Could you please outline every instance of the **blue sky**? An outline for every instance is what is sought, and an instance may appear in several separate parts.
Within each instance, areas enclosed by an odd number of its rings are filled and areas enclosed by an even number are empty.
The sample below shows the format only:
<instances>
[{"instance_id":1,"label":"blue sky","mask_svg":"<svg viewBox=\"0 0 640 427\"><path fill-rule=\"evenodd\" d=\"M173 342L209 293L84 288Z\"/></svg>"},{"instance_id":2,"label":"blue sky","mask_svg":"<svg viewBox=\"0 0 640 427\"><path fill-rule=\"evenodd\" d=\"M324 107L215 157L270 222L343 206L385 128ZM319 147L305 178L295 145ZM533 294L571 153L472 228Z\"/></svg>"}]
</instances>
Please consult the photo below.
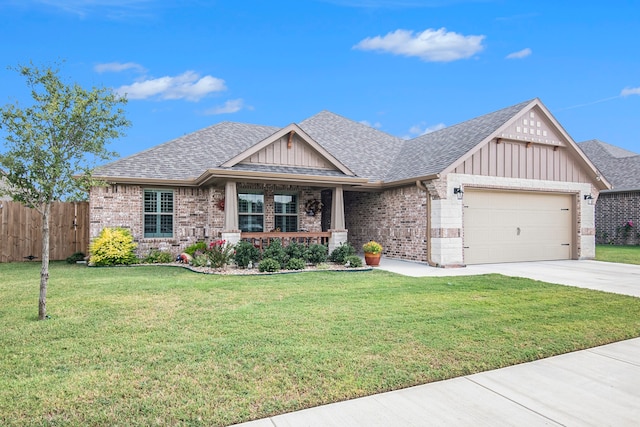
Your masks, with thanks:
<instances>
[{"instance_id":1,"label":"blue sky","mask_svg":"<svg viewBox=\"0 0 640 427\"><path fill-rule=\"evenodd\" d=\"M125 156L224 120L276 126L298 122L325 109L400 137L412 137L533 98L538 96L576 142L595 138L640 153L638 127L640 116L640 2L628 1L591 2L480 0L321 0L275 1L223 0L219 1L101 0L0 0L0 104L29 101L28 94L20 77L6 67L30 62L45 64L64 59L61 75L86 87L103 85L128 95L127 115L133 124L125 137L112 143L110 148Z\"/></svg>"}]
</instances>

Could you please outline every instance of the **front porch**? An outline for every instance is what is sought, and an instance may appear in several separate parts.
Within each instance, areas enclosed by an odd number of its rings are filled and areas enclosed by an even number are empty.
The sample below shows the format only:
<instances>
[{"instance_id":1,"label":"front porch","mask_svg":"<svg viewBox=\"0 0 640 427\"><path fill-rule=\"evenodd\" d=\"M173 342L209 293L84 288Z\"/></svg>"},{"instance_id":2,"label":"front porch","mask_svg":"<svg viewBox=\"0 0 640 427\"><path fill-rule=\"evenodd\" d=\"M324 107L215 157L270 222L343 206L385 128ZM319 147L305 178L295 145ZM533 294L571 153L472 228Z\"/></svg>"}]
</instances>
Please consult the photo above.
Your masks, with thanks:
<instances>
[{"instance_id":1,"label":"front porch","mask_svg":"<svg viewBox=\"0 0 640 427\"><path fill-rule=\"evenodd\" d=\"M331 204L329 214L331 228L323 232L321 224L320 208L311 212L304 208L310 201L317 202L320 198L320 189L299 189L295 190L289 185L288 199L295 202L290 206L276 206L277 202L276 197L278 191L265 185L258 190L246 190L246 184L242 184L243 192L254 191L250 194L240 194L243 199L242 210L239 205L239 194L236 181L228 180L225 185L224 228L220 236L229 244L235 244L242 240L248 241L261 250L269 246L273 240L279 239L284 247L294 242L301 243L307 246L314 244L321 244L327 246L329 253L342 244L347 242L347 231L345 227L344 199L342 185L337 185L331 189ZM277 223L275 219L282 213L286 213L288 217L286 222ZM253 196L256 200L244 200L248 196ZM280 225L286 225L285 230L280 232ZM247 221L249 216L253 217L254 221Z\"/></svg>"},{"instance_id":2,"label":"front porch","mask_svg":"<svg viewBox=\"0 0 640 427\"><path fill-rule=\"evenodd\" d=\"M309 245L318 244L328 246L331 239L332 232L240 232L240 240L249 242L253 244L253 246L261 250L269 246L273 240L279 239L284 247L292 243L300 243L308 247Z\"/></svg>"}]
</instances>

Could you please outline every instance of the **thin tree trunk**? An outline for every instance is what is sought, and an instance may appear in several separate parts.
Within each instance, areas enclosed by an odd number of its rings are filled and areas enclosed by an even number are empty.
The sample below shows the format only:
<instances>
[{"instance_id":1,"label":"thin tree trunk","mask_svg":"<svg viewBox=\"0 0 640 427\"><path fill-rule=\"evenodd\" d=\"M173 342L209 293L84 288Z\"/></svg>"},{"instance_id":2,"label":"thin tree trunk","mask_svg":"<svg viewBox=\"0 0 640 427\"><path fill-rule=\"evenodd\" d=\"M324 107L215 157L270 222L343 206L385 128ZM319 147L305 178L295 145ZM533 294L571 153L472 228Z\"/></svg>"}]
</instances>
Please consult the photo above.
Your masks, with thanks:
<instances>
[{"instance_id":1,"label":"thin tree trunk","mask_svg":"<svg viewBox=\"0 0 640 427\"><path fill-rule=\"evenodd\" d=\"M42 263L40 281L39 312L39 320L44 320L47 318L46 309L46 301L47 287L49 275L49 246L50 244L49 240L50 234L49 223L49 219L51 207L51 203L46 203L42 212L42 257L41 255Z\"/></svg>"}]
</instances>

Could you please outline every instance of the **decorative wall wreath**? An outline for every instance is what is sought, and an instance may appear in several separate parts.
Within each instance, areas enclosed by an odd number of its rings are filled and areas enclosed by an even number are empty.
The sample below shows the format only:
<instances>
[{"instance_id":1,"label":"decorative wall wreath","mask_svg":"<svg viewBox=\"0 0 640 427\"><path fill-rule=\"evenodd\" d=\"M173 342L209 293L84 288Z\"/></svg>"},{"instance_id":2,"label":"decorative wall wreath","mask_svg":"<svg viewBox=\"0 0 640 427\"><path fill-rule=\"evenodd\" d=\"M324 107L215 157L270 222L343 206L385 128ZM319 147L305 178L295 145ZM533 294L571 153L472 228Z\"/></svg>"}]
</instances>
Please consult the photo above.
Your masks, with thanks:
<instances>
[{"instance_id":1,"label":"decorative wall wreath","mask_svg":"<svg viewBox=\"0 0 640 427\"><path fill-rule=\"evenodd\" d=\"M308 215L313 216L317 215L315 214L322 211L323 204L320 200L316 199L309 199L305 204L305 211Z\"/></svg>"},{"instance_id":2,"label":"decorative wall wreath","mask_svg":"<svg viewBox=\"0 0 640 427\"><path fill-rule=\"evenodd\" d=\"M223 198L217 202L217 206L220 210L224 211L225 205L225 199Z\"/></svg>"}]
</instances>

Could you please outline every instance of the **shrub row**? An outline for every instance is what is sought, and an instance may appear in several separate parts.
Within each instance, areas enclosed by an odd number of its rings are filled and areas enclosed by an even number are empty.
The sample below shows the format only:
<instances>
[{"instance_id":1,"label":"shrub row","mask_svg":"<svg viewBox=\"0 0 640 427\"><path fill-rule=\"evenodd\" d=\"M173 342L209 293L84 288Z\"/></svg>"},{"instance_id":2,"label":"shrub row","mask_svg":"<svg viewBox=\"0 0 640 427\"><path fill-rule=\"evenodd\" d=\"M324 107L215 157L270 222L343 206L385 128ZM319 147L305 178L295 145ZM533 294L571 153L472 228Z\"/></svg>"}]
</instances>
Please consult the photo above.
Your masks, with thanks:
<instances>
[{"instance_id":1,"label":"shrub row","mask_svg":"<svg viewBox=\"0 0 640 427\"><path fill-rule=\"evenodd\" d=\"M235 262L241 268L249 268L255 266L262 272L273 272L281 269L294 270L304 269L308 263L315 265L321 264L329 260L335 263L346 264L354 268L362 266L362 262L352 245L346 243L337 248L329 255L327 247L321 244L314 244L307 246L301 243L293 242L284 248L280 239L275 239L262 253L248 241L241 241L235 245L229 245L223 240L215 240L208 245L203 242L199 242L186 248L184 252L190 256L189 262L195 266L209 266L213 268L220 268ZM136 245L129 230L124 228L104 228L90 246L91 257L88 264L99 266L126 265L137 263L169 263L175 260L170 253L154 249L144 258L140 261L135 254Z\"/></svg>"}]
</instances>

